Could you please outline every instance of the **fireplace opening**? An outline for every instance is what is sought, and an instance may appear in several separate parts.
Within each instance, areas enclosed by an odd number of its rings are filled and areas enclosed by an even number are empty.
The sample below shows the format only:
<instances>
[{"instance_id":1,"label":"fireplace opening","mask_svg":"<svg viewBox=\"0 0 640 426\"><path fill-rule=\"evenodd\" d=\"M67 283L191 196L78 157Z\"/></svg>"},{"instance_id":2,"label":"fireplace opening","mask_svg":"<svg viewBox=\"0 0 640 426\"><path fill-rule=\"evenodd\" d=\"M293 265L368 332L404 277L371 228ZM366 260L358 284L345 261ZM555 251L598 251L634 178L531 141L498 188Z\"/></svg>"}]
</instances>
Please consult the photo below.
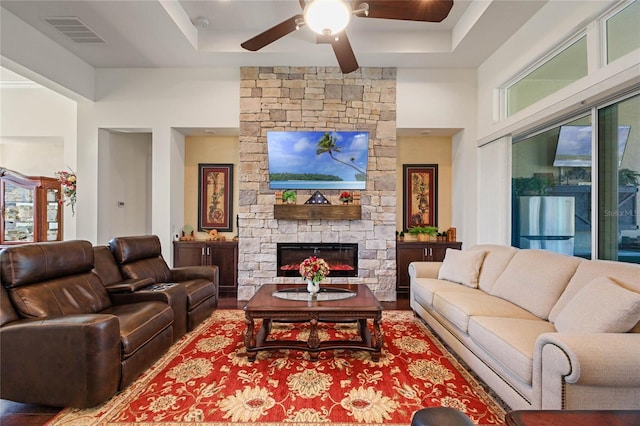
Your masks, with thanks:
<instances>
[{"instance_id":1,"label":"fireplace opening","mask_svg":"<svg viewBox=\"0 0 640 426\"><path fill-rule=\"evenodd\" d=\"M329 277L358 277L358 243L277 243L277 276L292 277L299 277L299 265L306 257L315 256L323 259L328 263L330 271Z\"/></svg>"}]
</instances>

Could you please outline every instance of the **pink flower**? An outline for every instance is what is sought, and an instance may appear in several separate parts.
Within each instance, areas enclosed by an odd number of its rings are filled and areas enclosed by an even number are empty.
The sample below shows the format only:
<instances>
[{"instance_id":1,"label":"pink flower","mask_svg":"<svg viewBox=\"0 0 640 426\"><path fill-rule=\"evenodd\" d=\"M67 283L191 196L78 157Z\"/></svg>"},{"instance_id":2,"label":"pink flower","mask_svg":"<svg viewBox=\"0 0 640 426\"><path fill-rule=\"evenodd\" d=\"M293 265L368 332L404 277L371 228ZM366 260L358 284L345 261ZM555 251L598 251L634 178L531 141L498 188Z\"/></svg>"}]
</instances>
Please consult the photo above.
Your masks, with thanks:
<instances>
[{"instance_id":1,"label":"pink flower","mask_svg":"<svg viewBox=\"0 0 640 426\"><path fill-rule=\"evenodd\" d=\"M307 258L300 263L299 270L300 274L303 279L318 282L325 278L329 273L329 267L327 263L323 259L312 256Z\"/></svg>"}]
</instances>

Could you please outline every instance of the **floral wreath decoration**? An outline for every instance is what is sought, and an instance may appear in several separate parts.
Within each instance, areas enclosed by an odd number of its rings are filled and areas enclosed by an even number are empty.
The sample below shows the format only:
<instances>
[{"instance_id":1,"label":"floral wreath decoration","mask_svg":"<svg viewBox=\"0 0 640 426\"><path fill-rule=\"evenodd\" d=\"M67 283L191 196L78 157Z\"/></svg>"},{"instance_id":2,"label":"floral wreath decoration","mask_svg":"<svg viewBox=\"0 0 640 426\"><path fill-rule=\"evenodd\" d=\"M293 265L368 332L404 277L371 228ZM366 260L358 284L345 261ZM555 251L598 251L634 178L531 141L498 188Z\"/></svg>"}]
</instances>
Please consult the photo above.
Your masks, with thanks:
<instances>
[{"instance_id":1,"label":"floral wreath decoration","mask_svg":"<svg viewBox=\"0 0 640 426\"><path fill-rule=\"evenodd\" d=\"M75 205L77 198L77 177L75 172L71 171L56 171L55 174L61 184L62 188L62 193L66 201L60 198L59 203L61 204L65 203L66 205L70 205L72 210L72 215L75 215Z\"/></svg>"}]
</instances>

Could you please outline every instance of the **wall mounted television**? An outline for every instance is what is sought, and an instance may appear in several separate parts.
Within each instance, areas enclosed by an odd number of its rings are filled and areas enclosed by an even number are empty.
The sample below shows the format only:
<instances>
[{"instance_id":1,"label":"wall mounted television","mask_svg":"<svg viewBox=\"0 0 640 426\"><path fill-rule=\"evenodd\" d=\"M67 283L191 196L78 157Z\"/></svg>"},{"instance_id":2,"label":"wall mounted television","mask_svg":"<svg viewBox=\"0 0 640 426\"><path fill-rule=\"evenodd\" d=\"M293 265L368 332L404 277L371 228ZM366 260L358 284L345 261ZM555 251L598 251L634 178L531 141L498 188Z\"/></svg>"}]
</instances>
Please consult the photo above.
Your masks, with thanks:
<instances>
[{"instance_id":1,"label":"wall mounted television","mask_svg":"<svg viewBox=\"0 0 640 426\"><path fill-rule=\"evenodd\" d=\"M267 146L270 189L280 190L293 189L336 189L365 190L366 184L368 157L369 133L365 131L268 131L267 136Z\"/></svg>"},{"instance_id":2,"label":"wall mounted television","mask_svg":"<svg viewBox=\"0 0 640 426\"><path fill-rule=\"evenodd\" d=\"M592 127L589 125L565 125L560 128L555 157L553 164L554 167L591 167L592 163L591 141L592 135ZM627 125L623 126L618 126L618 166L620 166L630 131L630 126Z\"/></svg>"}]
</instances>

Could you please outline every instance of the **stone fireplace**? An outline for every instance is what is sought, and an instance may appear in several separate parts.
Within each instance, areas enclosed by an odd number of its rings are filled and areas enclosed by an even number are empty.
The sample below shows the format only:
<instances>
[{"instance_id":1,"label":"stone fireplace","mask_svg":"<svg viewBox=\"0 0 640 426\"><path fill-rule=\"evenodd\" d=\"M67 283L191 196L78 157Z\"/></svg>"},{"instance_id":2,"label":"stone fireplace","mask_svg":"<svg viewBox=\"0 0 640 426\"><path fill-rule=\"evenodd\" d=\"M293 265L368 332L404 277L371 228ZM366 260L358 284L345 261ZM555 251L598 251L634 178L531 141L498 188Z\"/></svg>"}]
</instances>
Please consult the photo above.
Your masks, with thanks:
<instances>
[{"instance_id":1,"label":"stone fireplace","mask_svg":"<svg viewBox=\"0 0 640 426\"><path fill-rule=\"evenodd\" d=\"M299 270L299 265L306 257L315 256L324 259L329 266L329 277L358 277L358 244L354 243L277 243L277 276L286 277L300 277Z\"/></svg>"},{"instance_id":2,"label":"stone fireplace","mask_svg":"<svg viewBox=\"0 0 640 426\"><path fill-rule=\"evenodd\" d=\"M282 276L278 271L278 244L314 244L335 243L356 245L358 255L353 275L332 274L326 279L330 283L367 284L379 300L396 300L395 240L396 220L396 68L362 68L344 76L337 67L242 67L240 85L240 141L238 226L239 246L238 269L238 300L248 300L263 283L300 283L299 273ZM361 191L361 215L357 218L329 218L276 219L274 214L275 192L269 189L266 142L267 132L273 130L360 130L369 132L369 156L366 189ZM298 203L304 202L314 191L298 190ZM321 191L330 200L337 200L340 190Z\"/></svg>"}]
</instances>

